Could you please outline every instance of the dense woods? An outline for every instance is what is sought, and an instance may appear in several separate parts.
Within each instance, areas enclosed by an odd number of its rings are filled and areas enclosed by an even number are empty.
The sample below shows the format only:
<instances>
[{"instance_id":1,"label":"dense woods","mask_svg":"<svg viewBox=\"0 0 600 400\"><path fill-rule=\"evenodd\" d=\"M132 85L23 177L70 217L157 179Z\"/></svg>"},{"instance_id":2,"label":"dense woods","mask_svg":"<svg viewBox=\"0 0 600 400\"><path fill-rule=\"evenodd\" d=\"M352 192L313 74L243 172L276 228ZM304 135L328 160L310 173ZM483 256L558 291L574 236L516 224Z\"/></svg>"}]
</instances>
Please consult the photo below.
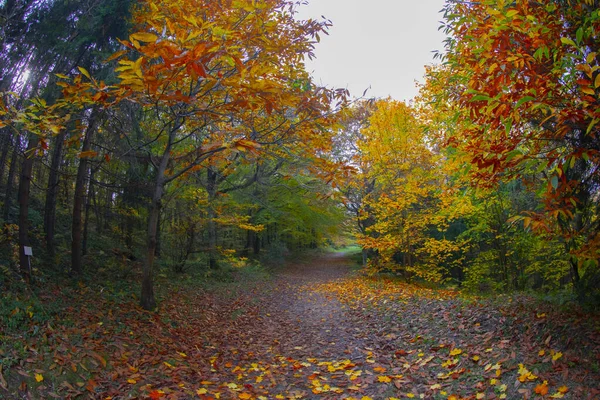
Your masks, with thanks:
<instances>
[{"instance_id":1,"label":"dense woods","mask_svg":"<svg viewBox=\"0 0 600 400\"><path fill-rule=\"evenodd\" d=\"M25 328L34 317L34 303L65 282L74 285L94 282L104 288L126 284L126 294L147 311L157 310L156 280L166 287L184 285L192 276L229 282L236 273L275 264L302 252L357 243L362 251L362 273L480 295L530 291L575 307L600 304L600 191L600 2L593 0L528 2L447 0L442 13L446 42L436 65L428 66L417 97L408 103L389 98L352 100L347 90L317 85L304 66L331 22L298 19L296 1L204 0L7 0L0 3L0 246L1 336ZM7 387L1 372L17 360L0 363L0 386Z\"/></svg>"},{"instance_id":2,"label":"dense woods","mask_svg":"<svg viewBox=\"0 0 600 400\"><path fill-rule=\"evenodd\" d=\"M302 58L312 56L313 45L326 28L326 23L293 20L293 3L271 1L262 4L191 2L96 2L75 4L60 1L47 3L6 3L3 10L10 25L25 31L5 33L3 115L4 259L8 266L19 266L27 282L31 273L24 246L35 247L34 264L39 271L68 269L71 275L95 271L114 257L143 261L142 305L149 310L155 306L152 279L155 257L180 272L195 264L217 270L219 259L229 252L258 255L261 250L316 247L335 231L343 216L325 182L331 174L329 127L334 121L335 109L345 102L346 93L315 86L303 67ZM58 37L51 31L61 28Z\"/></svg>"}]
</instances>

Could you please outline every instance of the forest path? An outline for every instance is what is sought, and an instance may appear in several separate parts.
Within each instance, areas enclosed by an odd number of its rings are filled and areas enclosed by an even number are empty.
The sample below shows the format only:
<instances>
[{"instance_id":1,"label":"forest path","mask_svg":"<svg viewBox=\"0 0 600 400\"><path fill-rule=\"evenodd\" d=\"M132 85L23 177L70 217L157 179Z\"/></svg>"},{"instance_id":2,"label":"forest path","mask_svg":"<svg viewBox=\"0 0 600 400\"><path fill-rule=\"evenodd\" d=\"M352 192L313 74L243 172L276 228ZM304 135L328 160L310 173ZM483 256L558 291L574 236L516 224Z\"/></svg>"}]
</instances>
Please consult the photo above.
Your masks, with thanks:
<instances>
[{"instance_id":1,"label":"forest path","mask_svg":"<svg viewBox=\"0 0 600 400\"><path fill-rule=\"evenodd\" d=\"M39 324L39 310L33 309L26 335L4 329L4 339L17 345L1 354L0 398L13 399L229 399L345 399L350 400L423 398L436 400L549 398L600 399L600 318L596 315L554 306L522 295L503 296L496 299L468 298L454 291L431 289L383 277L371 277L352 271L353 260L342 254L327 254L291 261L277 270L272 278L241 271L234 282L202 284L192 279L185 282L162 281L160 307L154 312L142 311L130 291L93 284L48 288L41 300L53 303L53 314L45 314L46 322Z\"/></svg>"},{"instance_id":2,"label":"forest path","mask_svg":"<svg viewBox=\"0 0 600 400\"><path fill-rule=\"evenodd\" d=\"M370 278L351 271L352 260L340 252L288 263L270 283L255 290L253 297L258 304L256 323L246 325L240 338L245 344L243 348L260 362L252 364L265 375L237 375L238 380L247 382L245 388L258 398L315 399L397 399L401 398L462 399L528 398L538 395L552 395L556 398L595 398L600 395L597 370L599 337L597 326L582 324L579 317L556 313L554 309L536 310L530 299L522 297L506 298L504 303L460 298L456 292L429 289L388 279ZM269 376L269 382L265 386L260 376Z\"/></svg>"}]
</instances>

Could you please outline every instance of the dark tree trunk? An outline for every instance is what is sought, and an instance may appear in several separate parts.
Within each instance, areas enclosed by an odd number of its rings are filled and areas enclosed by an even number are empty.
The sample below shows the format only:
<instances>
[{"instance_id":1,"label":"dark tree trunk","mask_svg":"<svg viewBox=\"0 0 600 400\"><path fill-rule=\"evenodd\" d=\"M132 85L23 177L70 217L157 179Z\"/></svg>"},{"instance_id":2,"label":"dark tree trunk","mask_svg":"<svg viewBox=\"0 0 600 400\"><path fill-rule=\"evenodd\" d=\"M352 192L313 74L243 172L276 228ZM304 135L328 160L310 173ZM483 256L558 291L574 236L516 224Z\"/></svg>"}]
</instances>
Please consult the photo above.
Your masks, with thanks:
<instances>
[{"instance_id":1,"label":"dark tree trunk","mask_svg":"<svg viewBox=\"0 0 600 400\"><path fill-rule=\"evenodd\" d=\"M217 258L217 239L216 212L214 206L217 190L217 172L210 167L207 170L207 185L206 187L208 195L208 206L207 215L208 219L207 223L208 235L209 257L209 269L218 269Z\"/></svg>"},{"instance_id":2,"label":"dark tree trunk","mask_svg":"<svg viewBox=\"0 0 600 400\"><path fill-rule=\"evenodd\" d=\"M261 240L260 236L256 233L254 233L253 249L255 257L256 256L258 256L260 252L261 246Z\"/></svg>"},{"instance_id":3,"label":"dark tree trunk","mask_svg":"<svg viewBox=\"0 0 600 400\"><path fill-rule=\"evenodd\" d=\"M63 133L56 137L52 156L49 176L48 181L44 211L44 230L46 238L46 249L48 253L48 259L52 265L54 262L55 247L54 240L56 213L56 202L59 185L59 170L62 157L62 152L65 134Z\"/></svg>"},{"instance_id":4,"label":"dark tree trunk","mask_svg":"<svg viewBox=\"0 0 600 400\"><path fill-rule=\"evenodd\" d=\"M94 171L92 170L89 181L88 193L86 197L85 204L83 233L82 246L82 254L84 257L87 253L88 242L89 222L89 217L91 205L91 200L93 193L93 187Z\"/></svg>"},{"instance_id":5,"label":"dark tree trunk","mask_svg":"<svg viewBox=\"0 0 600 400\"><path fill-rule=\"evenodd\" d=\"M11 163L9 169L5 191L5 200L3 212L3 218L5 222L10 222L10 213L12 206L13 195L14 185L14 178L16 171L18 161L18 157L20 150L20 142L19 137L15 137L14 140L13 152L11 158Z\"/></svg>"},{"instance_id":6,"label":"dark tree trunk","mask_svg":"<svg viewBox=\"0 0 600 400\"><path fill-rule=\"evenodd\" d=\"M71 274L78 275L82 273L82 212L84 204L85 192L85 187L89 163L87 158L81 158L79 163L75 185L72 222L71 264ZM96 110L92 110L92 113L85 134L82 148L82 152L90 151L93 136L95 128L96 117Z\"/></svg>"},{"instance_id":7,"label":"dark tree trunk","mask_svg":"<svg viewBox=\"0 0 600 400\"><path fill-rule=\"evenodd\" d=\"M30 135L29 141L22 164L18 195L19 205L19 254L20 268L25 281L29 283L31 276L31 271L29 263L29 257L25 255L24 246L30 246L29 233L29 206L32 171L35 159L35 150L38 144L39 140L36 135Z\"/></svg>"},{"instance_id":8,"label":"dark tree trunk","mask_svg":"<svg viewBox=\"0 0 600 400\"><path fill-rule=\"evenodd\" d=\"M2 182L5 172L6 162L10 148L11 148L12 136L8 128L3 128L0 132L0 145L1 149L0 156L0 186Z\"/></svg>"},{"instance_id":9,"label":"dark tree trunk","mask_svg":"<svg viewBox=\"0 0 600 400\"><path fill-rule=\"evenodd\" d=\"M159 211L159 216L157 221L157 225L156 242L155 254L156 258L161 256L161 230L163 222Z\"/></svg>"},{"instance_id":10,"label":"dark tree trunk","mask_svg":"<svg viewBox=\"0 0 600 400\"><path fill-rule=\"evenodd\" d=\"M145 262L143 266L142 277L141 306L146 310L153 310L156 306L153 288L153 264L156 253L157 241L158 224L162 199L164 193L165 179L165 173L170 157L170 145L168 145L160 161L157 171L154 190L148 218L147 245L147 252Z\"/></svg>"},{"instance_id":11,"label":"dark tree trunk","mask_svg":"<svg viewBox=\"0 0 600 400\"><path fill-rule=\"evenodd\" d=\"M94 206L94 213L96 217L96 232L99 234L103 233L102 232L103 222L101 216L96 193L93 189L93 186L90 186L90 191L89 193Z\"/></svg>"}]
</instances>

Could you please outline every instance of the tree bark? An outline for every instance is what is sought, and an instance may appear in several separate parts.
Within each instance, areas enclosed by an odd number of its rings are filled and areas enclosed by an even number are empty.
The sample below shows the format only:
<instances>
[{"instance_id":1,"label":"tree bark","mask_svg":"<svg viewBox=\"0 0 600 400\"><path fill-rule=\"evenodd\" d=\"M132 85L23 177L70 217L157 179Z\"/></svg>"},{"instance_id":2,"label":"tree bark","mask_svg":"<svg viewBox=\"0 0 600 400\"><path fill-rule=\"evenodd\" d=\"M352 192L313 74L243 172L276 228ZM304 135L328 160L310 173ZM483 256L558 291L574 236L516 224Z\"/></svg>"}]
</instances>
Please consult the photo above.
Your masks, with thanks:
<instances>
[{"instance_id":1,"label":"tree bark","mask_svg":"<svg viewBox=\"0 0 600 400\"><path fill-rule=\"evenodd\" d=\"M72 220L71 264L71 273L75 275L80 275L83 269L82 266L82 212L84 204L85 192L85 187L89 163L87 158L81 158L78 168L75 186ZM91 114L85 134L82 148L82 152L90 151L91 147L92 139L95 129L96 117L97 117L95 108Z\"/></svg>"},{"instance_id":2,"label":"tree bark","mask_svg":"<svg viewBox=\"0 0 600 400\"><path fill-rule=\"evenodd\" d=\"M89 217L91 205L91 198L93 194L93 181L94 173L93 169L90 173L88 192L85 200L84 223L83 229L82 250L82 254L84 257L87 253L88 242L89 224Z\"/></svg>"},{"instance_id":3,"label":"tree bark","mask_svg":"<svg viewBox=\"0 0 600 400\"><path fill-rule=\"evenodd\" d=\"M32 171L35 159L34 151L37 147L39 140L36 135L31 134L22 164L18 195L19 205L19 259L21 272L26 282L29 283L31 278L31 270L29 257L25 255L24 246L30 246L29 234L29 205Z\"/></svg>"},{"instance_id":4,"label":"tree bark","mask_svg":"<svg viewBox=\"0 0 600 400\"><path fill-rule=\"evenodd\" d=\"M6 187L5 188L5 199L3 213L3 218L5 222L10 222L10 213L12 205L12 201L14 186L14 176L16 172L17 165L20 148L20 144L19 137L14 138L13 152L11 158Z\"/></svg>"},{"instance_id":5,"label":"tree bark","mask_svg":"<svg viewBox=\"0 0 600 400\"><path fill-rule=\"evenodd\" d=\"M164 192L165 180L165 173L170 157L170 142L162 156L157 171L154 190L148 218L147 245L147 252L145 262L143 266L142 277L142 285L140 305L146 310L153 310L156 306L153 288L153 265L156 254L158 222L160 214L161 203Z\"/></svg>"},{"instance_id":6,"label":"tree bark","mask_svg":"<svg viewBox=\"0 0 600 400\"><path fill-rule=\"evenodd\" d=\"M0 145L1 149L0 156L0 186L2 183L2 178L3 180L6 164L6 160L8 156L8 153L11 147L12 137L11 133L8 128L3 128L0 132Z\"/></svg>"},{"instance_id":7,"label":"tree bark","mask_svg":"<svg viewBox=\"0 0 600 400\"><path fill-rule=\"evenodd\" d=\"M56 213L56 202L59 185L59 173L60 163L62 159L62 152L65 134L62 133L56 137L53 151L48 181L44 211L44 230L46 238L46 248L48 255L48 259L53 265L55 250L54 237Z\"/></svg>"},{"instance_id":8,"label":"tree bark","mask_svg":"<svg viewBox=\"0 0 600 400\"><path fill-rule=\"evenodd\" d=\"M208 195L208 206L207 215L208 219L207 223L208 233L209 259L209 268L214 270L218 268L217 259L217 239L216 212L214 206L215 198L216 200L217 184L217 174L211 166L207 170L207 185L206 187Z\"/></svg>"}]
</instances>

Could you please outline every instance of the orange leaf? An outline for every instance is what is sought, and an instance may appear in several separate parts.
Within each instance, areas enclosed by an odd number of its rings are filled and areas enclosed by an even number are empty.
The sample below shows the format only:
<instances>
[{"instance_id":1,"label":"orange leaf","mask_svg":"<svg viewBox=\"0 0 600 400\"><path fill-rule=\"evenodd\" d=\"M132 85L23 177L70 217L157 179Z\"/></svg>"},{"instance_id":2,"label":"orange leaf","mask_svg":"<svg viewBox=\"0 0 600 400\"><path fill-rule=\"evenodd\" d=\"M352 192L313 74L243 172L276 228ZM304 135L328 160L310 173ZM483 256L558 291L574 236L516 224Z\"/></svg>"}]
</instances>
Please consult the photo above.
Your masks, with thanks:
<instances>
[{"instance_id":1,"label":"orange leaf","mask_svg":"<svg viewBox=\"0 0 600 400\"><path fill-rule=\"evenodd\" d=\"M97 156L98 153L95 151L84 151L80 153L78 157L81 159L86 158L92 158L96 156Z\"/></svg>"},{"instance_id":2,"label":"orange leaf","mask_svg":"<svg viewBox=\"0 0 600 400\"><path fill-rule=\"evenodd\" d=\"M547 394L549 389L546 383L546 381L543 382L545 383L539 384L537 385L534 390L536 394L539 394L543 396Z\"/></svg>"},{"instance_id":3,"label":"orange leaf","mask_svg":"<svg viewBox=\"0 0 600 400\"><path fill-rule=\"evenodd\" d=\"M150 393L149 394L150 399L155 400L160 398L164 396L164 392L157 390L155 390Z\"/></svg>"},{"instance_id":4,"label":"orange leaf","mask_svg":"<svg viewBox=\"0 0 600 400\"><path fill-rule=\"evenodd\" d=\"M138 32L131 35L130 34L130 39L137 40L137 41L150 42L155 43L158 39L158 37L154 34L147 32Z\"/></svg>"}]
</instances>

